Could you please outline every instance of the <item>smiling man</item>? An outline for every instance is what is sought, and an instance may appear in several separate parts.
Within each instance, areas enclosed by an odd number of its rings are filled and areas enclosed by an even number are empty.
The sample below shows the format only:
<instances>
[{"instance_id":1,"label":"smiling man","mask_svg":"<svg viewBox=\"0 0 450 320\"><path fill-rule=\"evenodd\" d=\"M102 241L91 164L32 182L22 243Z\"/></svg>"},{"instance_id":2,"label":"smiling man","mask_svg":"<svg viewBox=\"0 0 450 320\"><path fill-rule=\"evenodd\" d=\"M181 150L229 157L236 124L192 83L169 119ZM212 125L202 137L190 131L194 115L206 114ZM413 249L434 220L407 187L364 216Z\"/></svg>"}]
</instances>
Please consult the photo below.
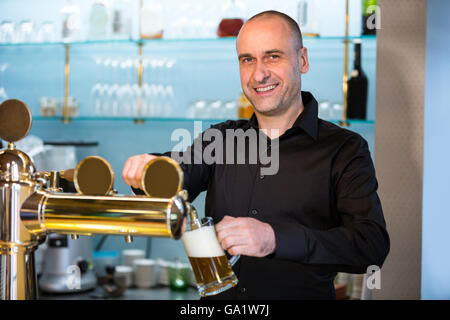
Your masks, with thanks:
<instances>
[{"instance_id":1,"label":"smiling man","mask_svg":"<svg viewBox=\"0 0 450 320\"><path fill-rule=\"evenodd\" d=\"M308 72L309 67L307 53L307 49L302 46L301 33L294 21L280 19L279 15L272 13L263 13L252 18L243 26L237 40L237 50L239 61L241 84L243 91L254 107L258 118L259 128L275 128L280 130L280 134L287 129L292 126L293 122L303 110L302 98L300 93L301 83L300 74Z\"/></svg>"},{"instance_id":2,"label":"smiling man","mask_svg":"<svg viewBox=\"0 0 450 320\"><path fill-rule=\"evenodd\" d=\"M232 255L242 255L233 268L239 279L238 286L210 298L218 299L335 299L333 280L338 272L365 273L369 265L381 267L389 251L389 239L377 190L377 180L367 143L360 135L318 118L318 104L310 92L301 92L301 75L309 70L307 49L303 47L301 33L296 22L286 15L275 11L265 11L251 18L242 27L237 40L237 49L242 89L254 107L254 115L248 120L228 121L212 126L225 134L229 130L246 132L253 130L267 134L259 137L267 140L267 148L272 153L278 153L279 169L274 175L261 175L262 162L238 164L233 163L191 164L181 163L185 178L183 188L189 192L189 201L193 201L200 192L207 190L205 215L213 217L221 247ZM122 175L126 183L135 188L141 188L140 182L143 166L155 156L146 154L132 157L127 160ZM209 142L202 140L201 148L206 148ZM248 141L245 150L253 143ZM193 147L184 152L193 152Z\"/></svg>"}]
</instances>

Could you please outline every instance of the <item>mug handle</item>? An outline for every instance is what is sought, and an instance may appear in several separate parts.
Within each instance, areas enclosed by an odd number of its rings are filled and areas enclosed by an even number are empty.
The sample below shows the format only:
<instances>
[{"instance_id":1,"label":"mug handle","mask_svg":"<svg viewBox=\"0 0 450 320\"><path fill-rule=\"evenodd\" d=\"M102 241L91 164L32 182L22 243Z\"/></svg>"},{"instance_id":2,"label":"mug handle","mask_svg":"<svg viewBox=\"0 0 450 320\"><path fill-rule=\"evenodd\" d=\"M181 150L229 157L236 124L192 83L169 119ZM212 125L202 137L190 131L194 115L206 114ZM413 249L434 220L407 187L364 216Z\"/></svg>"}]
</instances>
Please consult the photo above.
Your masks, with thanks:
<instances>
[{"instance_id":1,"label":"mug handle","mask_svg":"<svg viewBox=\"0 0 450 320\"><path fill-rule=\"evenodd\" d=\"M240 256L241 255L235 255L237 256L233 256L229 259L229 263L232 265L230 266L234 266L235 263L239 260Z\"/></svg>"}]
</instances>

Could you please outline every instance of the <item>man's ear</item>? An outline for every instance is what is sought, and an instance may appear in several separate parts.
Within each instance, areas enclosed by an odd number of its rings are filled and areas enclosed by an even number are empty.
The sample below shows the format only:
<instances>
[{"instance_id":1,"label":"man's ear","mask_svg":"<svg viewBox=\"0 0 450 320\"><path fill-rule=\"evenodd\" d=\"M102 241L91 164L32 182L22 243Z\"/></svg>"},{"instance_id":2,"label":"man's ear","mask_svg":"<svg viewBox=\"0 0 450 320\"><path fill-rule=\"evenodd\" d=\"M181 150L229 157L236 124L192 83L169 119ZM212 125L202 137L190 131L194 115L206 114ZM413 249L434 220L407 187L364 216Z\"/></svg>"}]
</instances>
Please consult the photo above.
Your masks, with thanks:
<instances>
[{"instance_id":1,"label":"man's ear","mask_svg":"<svg viewBox=\"0 0 450 320\"><path fill-rule=\"evenodd\" d=\"M308 72L309 68L308 52L306 47L304 47L300 49L298 55L299 53L300 69L301 73L304 74Z\"/></svg>"}]
</instances>

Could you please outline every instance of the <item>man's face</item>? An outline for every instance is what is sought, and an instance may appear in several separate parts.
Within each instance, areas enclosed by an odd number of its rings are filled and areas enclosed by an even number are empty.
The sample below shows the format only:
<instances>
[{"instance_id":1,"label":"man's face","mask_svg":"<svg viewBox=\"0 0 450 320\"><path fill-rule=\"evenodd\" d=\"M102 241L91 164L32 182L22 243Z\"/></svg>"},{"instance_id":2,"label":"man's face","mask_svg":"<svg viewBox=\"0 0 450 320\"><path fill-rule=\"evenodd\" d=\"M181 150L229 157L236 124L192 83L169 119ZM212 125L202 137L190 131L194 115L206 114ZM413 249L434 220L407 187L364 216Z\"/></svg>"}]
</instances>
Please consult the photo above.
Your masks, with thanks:
<instances>
[{"instance_id":1,"label":"man's face","mask_svg":"<svg viewBox=\"0 0 450 320\"><path fill-rule=\"evenodd\" d=\"M254 107L257 113L268 115L276 115L282 113L290 107L295 105L299 106L301 99L301 73L306 73L309 67L306 48L296 50L290 29L285 21L277 17L262 17L245 24L240 33L237 40L237 51L239 59L241 85L244 93Z\"/></svg>"}]
</instances>

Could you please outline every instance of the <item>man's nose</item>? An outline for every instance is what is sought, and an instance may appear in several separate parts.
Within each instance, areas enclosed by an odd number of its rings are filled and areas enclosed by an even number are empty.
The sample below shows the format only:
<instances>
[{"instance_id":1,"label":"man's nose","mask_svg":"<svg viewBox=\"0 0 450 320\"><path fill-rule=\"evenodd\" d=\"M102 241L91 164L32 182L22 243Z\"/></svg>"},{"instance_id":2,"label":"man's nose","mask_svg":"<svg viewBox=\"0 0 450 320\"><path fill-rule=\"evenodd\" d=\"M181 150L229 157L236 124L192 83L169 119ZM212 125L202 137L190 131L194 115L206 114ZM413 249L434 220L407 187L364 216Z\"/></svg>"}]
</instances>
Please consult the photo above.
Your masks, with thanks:
<instances>
[{"instance_id":1,"label":"man's nose","mask_svg":"<svg viewBox=\"0 0 450 320\"><path fill-rule=\"evenodd\" d=\"M253 71L253 77L254 81L261 83L264 83L270 76L270 71L267 67L263 62L258 61L257 63L256 61L255 67Z\"/></svg>"}]
</instances>

